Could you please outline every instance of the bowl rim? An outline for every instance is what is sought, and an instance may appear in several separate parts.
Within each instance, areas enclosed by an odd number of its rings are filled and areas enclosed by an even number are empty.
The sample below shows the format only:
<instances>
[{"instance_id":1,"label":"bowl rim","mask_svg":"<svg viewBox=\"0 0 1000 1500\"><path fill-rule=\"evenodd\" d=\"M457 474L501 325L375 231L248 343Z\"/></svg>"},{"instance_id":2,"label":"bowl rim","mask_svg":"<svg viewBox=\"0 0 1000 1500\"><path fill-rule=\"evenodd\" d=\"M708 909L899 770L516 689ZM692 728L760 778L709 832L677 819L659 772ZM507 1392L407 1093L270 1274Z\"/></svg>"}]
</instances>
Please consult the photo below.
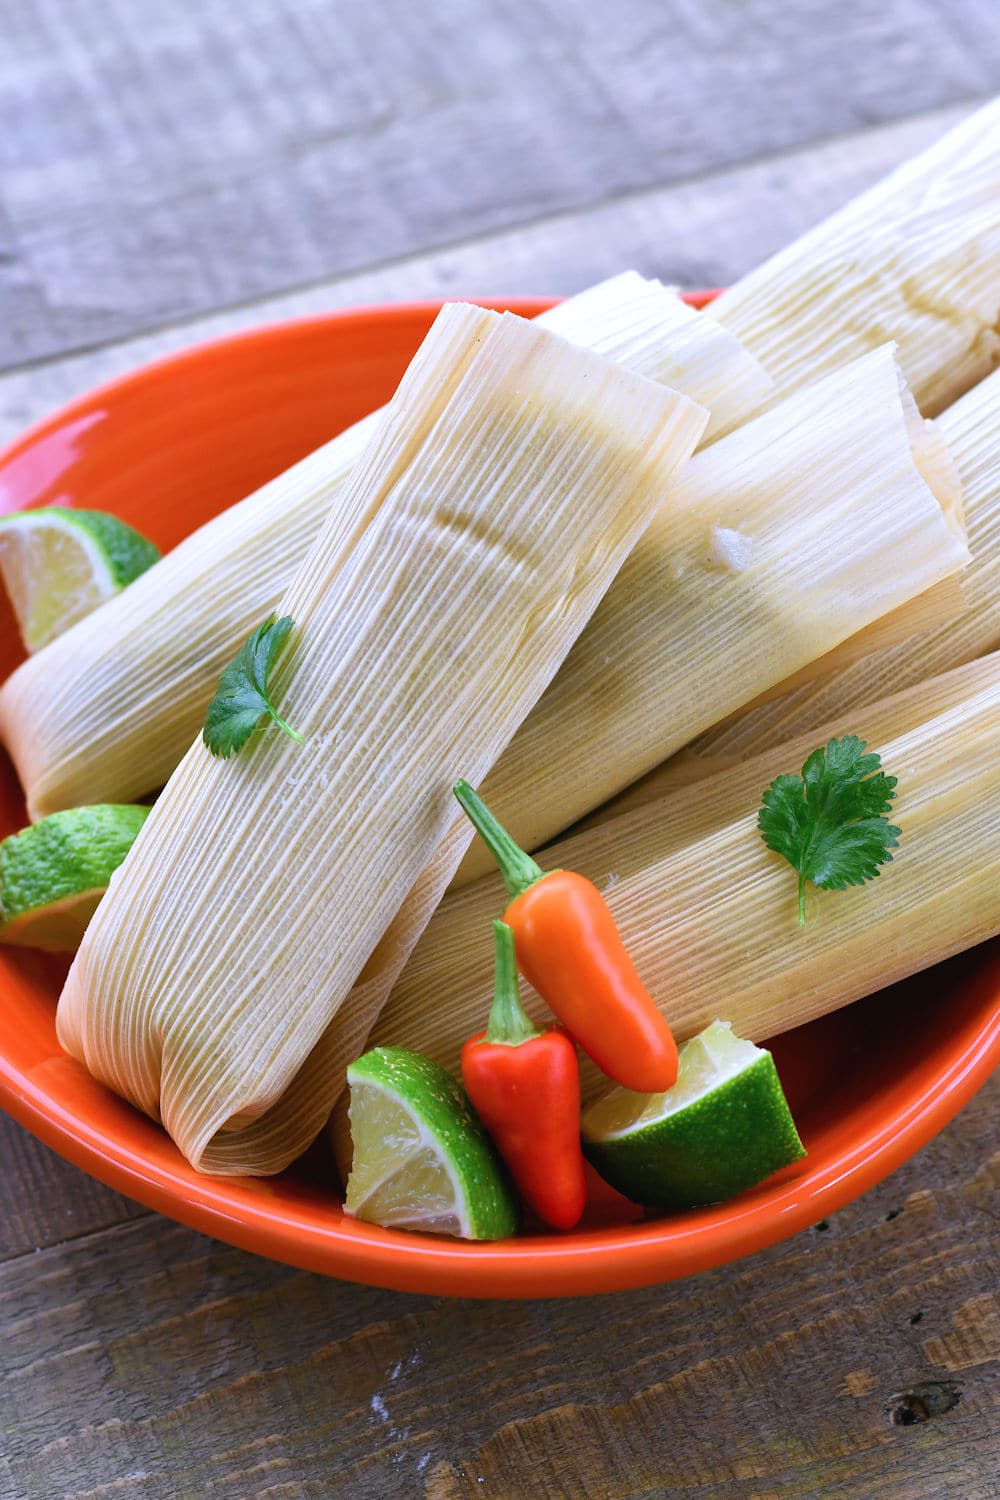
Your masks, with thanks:
<instances>
[{"instance_id":1,"label":"bowl rim","mask_svg":"<svg viewBox=\"0 0 1000 1500\"><path fill-rule=\"evenodd\" d=\"M996 1004L973 1023L952 1033L934 1068L887 1117L873 1123L824 1164L714 1208L683 1215L586 1230L574 1237L547 1234L484 1244L383 1229L346 1218L334 1200L329 1225L261 1200L240 1198L239 1179L191 1176L150 1160L105 1129L86 1124L0 1054L0 1107L65 1159L147 1207L234 1246L307 1270L397 1291L490 1298L582 1295L633 1288L676 1279L747 1256L806 1228L874 1186L928 1142L955 1115L1000 1063L1000 952L993 953L974 982L995 992ZM89 390L32 425L0 451L1 468L60 428L168 370L174 374L246 344L258 350L296 335L322 335L333 327L434 317L444 298L355 307L272 322L216 337L153 360ZM485 306L532 316L560 300L552 297L466 298ZM703 305L714 293L685 293L692 305Z\"/></svg>"}]
</instances>

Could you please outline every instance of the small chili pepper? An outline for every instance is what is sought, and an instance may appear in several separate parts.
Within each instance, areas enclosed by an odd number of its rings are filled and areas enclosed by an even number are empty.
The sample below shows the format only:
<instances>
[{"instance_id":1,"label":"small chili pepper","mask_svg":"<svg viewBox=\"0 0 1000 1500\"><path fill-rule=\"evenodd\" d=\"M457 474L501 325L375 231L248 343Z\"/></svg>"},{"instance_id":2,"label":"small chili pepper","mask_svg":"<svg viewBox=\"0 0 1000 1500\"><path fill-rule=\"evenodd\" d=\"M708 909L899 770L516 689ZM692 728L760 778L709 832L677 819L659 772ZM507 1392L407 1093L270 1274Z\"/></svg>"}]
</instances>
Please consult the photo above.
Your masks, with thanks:
<instances>
[{"instance_id":1,"label":"small chili pepper","mask_svg":"<svg viewBox=\"0 0 1000 1500\"><path fill-rule=\"evenodd\" d=\"M589 879L569 871L544 872L510 837L468 783L459 781L453 791L496 860L511 898L503 919L514 930L518 967L583 1049L606 1075L629 1089L646 1093L660 1093L676 1083L677 1050L670 1028L638 976L603 896Z\"/></svg>"},{"instance_id":2,"label":"small chili pepper","mask_svg":"<svg viewBox=\"0 0 1000 1500\"><path fill-rule=\"evenodd\" d=\"M495 993L486 1031L470 1039L463 1048L461 1062L463 1083L477 1112L505 1162L525 1202L547 1226L569 1230L577 1224L585 1205L586 1188L580 1134L580 1092L579 1067L574 1044L562 1028L539 1029L525 1013L519 997L513 931L501 921L493 922L496 961Z\"/></svg>"}]
</instances>

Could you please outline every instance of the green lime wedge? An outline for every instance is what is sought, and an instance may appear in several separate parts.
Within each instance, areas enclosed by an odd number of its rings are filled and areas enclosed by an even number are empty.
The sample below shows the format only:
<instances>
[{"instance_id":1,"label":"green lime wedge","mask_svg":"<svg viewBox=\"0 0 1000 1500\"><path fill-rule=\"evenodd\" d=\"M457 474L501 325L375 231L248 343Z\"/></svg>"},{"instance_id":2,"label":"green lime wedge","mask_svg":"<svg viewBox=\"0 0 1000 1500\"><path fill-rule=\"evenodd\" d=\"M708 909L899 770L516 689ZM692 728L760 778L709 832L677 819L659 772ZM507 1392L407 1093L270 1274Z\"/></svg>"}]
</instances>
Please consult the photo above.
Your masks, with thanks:
<instances>
[{"instance_id":1,"label":"green lime wedge","mask_svg":"<svg viewBox=\"0 0 1000 1500\"><path fill-rule=\"evenodd\" d=\"M161 556L156 546L114 516L95 511L50 507L0 515L0 569L28 652L39 649L147 570Z\"/></svg>"},{"instance_id":2,"label":"green lime wedge","mask_svg":"<svg viewBox=\"0 0 1000 1500\"><path fill-rule=\"evenodd\" d=\"M585 1110L581 1123L584 1152L601 1176L625 1196L648 1207L680 1209L722 1201L736 1195L805 1155L770 1053L734 1035L729 1023L715 1022L680 1047L677 1083L665 1093L646 1096L617 1087Z\"/></svg>"},{"instance_id":3,"label":"green lime wedge","mask_svg":"<svg viewBox=\"0 0 1000 1500\"><path fill-rule=\"evenodd\" d=\"M346 1189L345 1212L373 1223L477 1240L494 1240L515 1234L518 1220L517 1209L503 1166L459 1083L446 1071L426 1056L400 1048L388 1047L371 1050L348 1067L353 1162Z\"/></svg>"},{"instance_id":4,"label":"green lime wedge","mask_svg":"<svg viewBox=\"0 0 1000 1500\"><path fill-rule=\"evenodd\" d=\"M134 805L92 805L54 813L28 828L0 842L0 942L52 951L74 952L110 878L126 856L151 809Z\"/></svg>"}]
</instances>

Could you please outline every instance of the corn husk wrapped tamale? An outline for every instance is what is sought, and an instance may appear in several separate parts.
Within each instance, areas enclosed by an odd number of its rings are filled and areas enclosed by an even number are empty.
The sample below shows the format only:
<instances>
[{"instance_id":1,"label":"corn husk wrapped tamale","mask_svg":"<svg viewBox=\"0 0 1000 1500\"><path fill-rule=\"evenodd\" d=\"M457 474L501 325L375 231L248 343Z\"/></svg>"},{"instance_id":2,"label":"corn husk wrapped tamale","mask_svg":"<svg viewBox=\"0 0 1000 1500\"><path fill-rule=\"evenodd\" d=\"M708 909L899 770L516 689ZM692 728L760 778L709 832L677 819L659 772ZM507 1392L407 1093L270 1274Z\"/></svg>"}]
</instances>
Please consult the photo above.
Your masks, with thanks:
<instances>
[{"instance_id":1,"label":"corn husk wrapped tamale","mask_svg":"<svg viewBox=\"0 0 1000 1500\"><path fill-rule=\"evenodd\" d=\"M698 738L637 788L635 796L647 801L670 788L756 754L778 741L791 738L850 710L857 703L868 702L921 681L1000 647L1000 370L975 387L935 422L947 444L961 482L971 561L961 578L966 609L953 619L865 657L855 665L824 676L739 715Z\"/></svg>"},{"instance_id":2,"label":"corn husk wrapped tamale","mask_svg":"<svg viewBox=\"0 0 1000 1500\"><path fill-rule=\"evenodd\" d=\"M640 976L669 1019L679 1041L719 1017L730 1022L738 1035L762 1041L932 965L1000 932L1000 758L996 750L1000 717L1000 652L849 714L729 770L561 841L537 857L543 868L580 870L603 889ZM807 926L796 923L796 874L781 857L766 850L755 824L762 792L779 773L796 772L815 746L843 733L857 733L882 755L883 768L899 780L891 818L902 830L899 848L878 879L860 888L809 893ZM462 1043L485 1025L492 989L491 921L507 904L502 880L494 874L445 897L412 954L366 1044L414 1047L456 1070ZM584 1071L584 1093L591 1099L609 1084L589 1063ZM539 997L522 984L526 1008L539 1021L548 1015ZM339 1155L344 1161L346 1122L341 1108L336 1124Z\"/></svg>"},{"instance_id":3,"label":"corn husk wrapped tamale","mask_svg":"<svg viewBox=\"0 0 1000 1500\"><path fill-rule=\"evenodd\" d=\"M20 667L0 690L0 732L22 780L31 818L83 802L132 801L165 782L197 733L222 668L256 624L272 609L313 543L328 513L340 502L353 467L370 438L377 417L369 417L194 533L134 584ZM771 385L760 367L723 328L707 322L660 284L628 271L541 315L538 322L576 343L688 395L711 410L711 436L722 434L759 403Z\"/></svg>"},{"instance_id":4,"label":"corn husk wrapped tamale","mask_svg":"<svg viewBox=\"0 0 1000 1500\"><path fill-rule=\"evenodd\" d=\"M1000 363L1000 100L994 100L959 124L937 142L736 283L706 313L731 330L761 360L782 394L892 338L898 344L901 367L923 413L934 416Z\"/></svg>"},{"instance_id":5,"label":"corn husk wrapped tamale","mask_svg":"<svg viewBox=\"0 0 1000 1500\"><path fill-rule=\"evenodd\" d=\"M781 403L696 456L677 482L668 506L644 535L555 680L489 776L482 795L521 845L533 850L622 789L700 732L822 658L828 670L837 646L858 650L858 635L968 562L957 485L932 426L919 417L900 384L891 346L886 346ZM489 856L478 841L469 848L459 880L474 878L489 868Z\"/></svg>"},{"instance_id":6,"label":"corn husk wrapped tamale","mask_svg":"<svg viewBox=\"0 0 1000 1500\"><path fill-rule=\"evenodd\" d=\"M313 1085L309 1059L400 904L435 851L450 850L453 869L470 834L450 792L455 764L483 774L541 691L701 435L707 414L692 402L520 319L455 304L442 312L377 429L337 507L280 604L295 629L272 683L282 717L306 738L297 745L275 730L260 733L231 760L217 760L197 741L168 784L88 929L59 1002L59 1039L93 1074L163 1123L190 1162L211 1173L276 1172L301 1152L322 1126L334 1099Z\"/></svg>"}]
</instances>

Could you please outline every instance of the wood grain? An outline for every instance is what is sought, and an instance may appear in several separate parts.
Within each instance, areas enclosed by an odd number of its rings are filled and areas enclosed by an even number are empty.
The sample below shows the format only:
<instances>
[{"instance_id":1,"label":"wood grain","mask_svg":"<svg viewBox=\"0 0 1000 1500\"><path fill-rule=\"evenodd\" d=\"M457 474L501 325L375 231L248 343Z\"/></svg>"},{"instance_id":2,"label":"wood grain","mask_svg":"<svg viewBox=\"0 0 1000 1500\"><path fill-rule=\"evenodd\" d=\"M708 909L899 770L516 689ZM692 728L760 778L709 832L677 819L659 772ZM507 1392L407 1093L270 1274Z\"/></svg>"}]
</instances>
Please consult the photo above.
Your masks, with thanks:
<instances>
[{"instance_id":1,"label":"wood grain","mask_svg":"<svg viewBox=\"0 0 1000 1500\"><path fill-rule=\"evenodd\" d=\"M149 1212L71 1165L6 1116L0 1112L0 1263Z\"/></svg>"},{"instance_id":2,"label":"wood grain","mask_svg":"<svg viewBox=\"0 0 1000 1500\"><path fill-rule=\"evenodd\" d=\"M151 1497L345 1496L355 1500L560 1497L712 1496L989 1500L998 1495L1000 1324L996 1279L998 1157L969 1146L990 1139L1000 1088L996 1078L949 1128L884 1184L814 1229L741 1263L678 1284L598 1299L496 1304L405 1296L339 1284L242 1254L153 1216L10 1261L0 1267L1 1427L0 1494L25 1500L129 1494Z\"/></svg>"},{"instance_id":3,"label":"wood grain","mask_svg":"<svg viewBox=\"0 0 1000 1500\"><path fill-rule=\"evenodd\" d=\"M496 230L986 94L1000 86L1000 16L991 0L863 0L727 3L708 8L691 0L625 0L609 15L589 0L509 0L493 5L447 0L426 7L398 0L179 0L167 6L111 0L25 0L6 8L0 63L0 366L14 365Z\"/></svg>"},{"instance_id":4,"label":"wood grain","mask_svg":"<svg viewBox=\"0 0 1000 1500\"><path fill-rule=\"evenodd\" d=\"M428 297L537 294L566 295L628 267L686 287L728 284L910 156L927 147L968 112L961 106L803 149L692 182L631 194L586 210L553 215L533 223L428 254L410 256L387 266L328 280L300 291L271 297L173 325L158 332L107 344L86 353L0 373L0 444L14 439L26 426L78 394L149 361L210 338L277 321L354 305Z\"/></svg>"}]
</instances>

